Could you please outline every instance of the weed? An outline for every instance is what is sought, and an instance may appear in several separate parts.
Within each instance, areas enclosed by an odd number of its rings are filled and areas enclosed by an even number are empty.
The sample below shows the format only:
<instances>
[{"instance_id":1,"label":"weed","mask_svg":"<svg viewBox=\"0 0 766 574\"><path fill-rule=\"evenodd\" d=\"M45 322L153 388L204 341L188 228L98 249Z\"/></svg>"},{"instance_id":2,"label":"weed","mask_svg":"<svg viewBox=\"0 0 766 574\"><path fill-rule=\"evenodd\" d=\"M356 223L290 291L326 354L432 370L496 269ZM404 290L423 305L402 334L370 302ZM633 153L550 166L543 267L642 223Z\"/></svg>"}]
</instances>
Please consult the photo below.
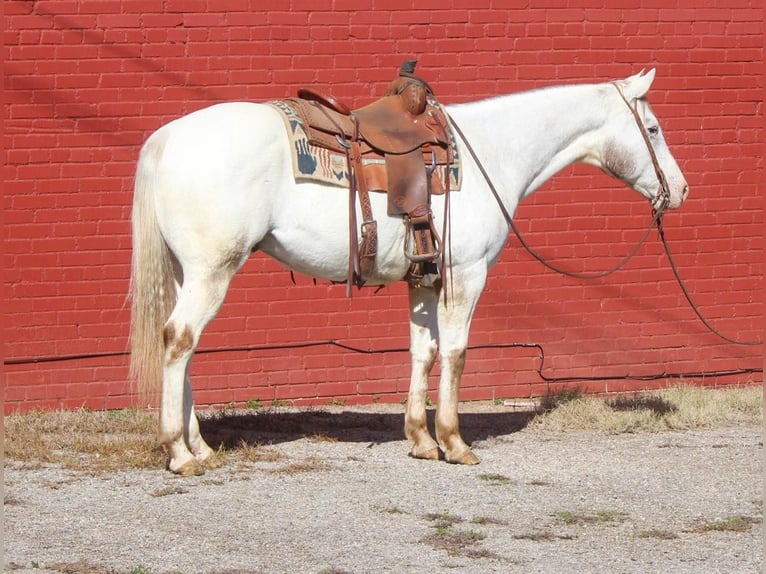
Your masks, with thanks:
<instances>
[{"instance_id":1,"label":"weed","mask_svg":"<svg viewBox=\"0 0 766 574\"><path fill-rule=\"evenodd\" d=\"M479 559L487 559L502 560L503 558L495 553L486 549L482 548L474 549L476 548L467 548L463 554L468 558Z\"/></svg>"},{"instance_id":2,"label":"weed","mask_svg":"<svg viewBox=\"0 0 766 574\"><path fill-rule=\"evenodd\" d=\"M499 474L487 473L477 475L478 479L489 483L493 485L505 485L510 483L511 479L503 475Z\"/></svg>"},{"instance_id":3,"label":"weed","mask_svg":"<svg viewBox=\"0 0 766 574\"><path fill-rule=\"evenodd\" d=\"M276 399L271 402L271 406L274 408L285 408L289 407L289 401L281 399Z\"/></svg>"},{"instance_id":4,"label":"weed","mask_svg":"<svg viewBox=\"0 0 766 574\"><path fill-rule=\"evenodd\" d=\"M471 524L484 525L492 525L505 526L509 524L502 520L490 517L484 516L476 516L471 519Z\"/></svg>"},{"instance_id":5,"label":"weed","mask_svg":"<svg viewBox=\"0 0 766 574\"><path fill-rule=\"evenodd\" d=\"M571 537L562 536L554 534L550 532L544 531L535 531L527 533L517 534L513 536L514 539L523 540L527 540L535 542L547 542L562 538L567 539L571 539Z\"/></svg>"},{"instance_id":6,"label":"weed","mask_svg":"<svg viewBox=\"0 0 766 574\"><path fill-rule=\"evenodd\" d=\"M474 558L490 558L497 559L502 558L495 554L482 548L474 547L488 536L484 532L471 529L456 529L453 525L464 522L463 518L446 511L441 513L429 513L423 516L424 519L433 522L434 530L419 541L436 549L445 550L451 556L459 555ZM501 522L488 518L474 518L473 524L501 524Z\"/></svg>"},{"instance_id":7,"label":"weed","mask_svg":"<svg viewBox=\"0 0 766 574\"><path fill-rule=\"evenodd\" d=\"M471 546L476 544L486 538L486 534L476 530L466 530L454 529L450 527L438 528L433 532L422 539L421 541L426 543L437 549L445 550L451 555L466 554L466 549Z\"/></svg>"},{"instance_id":8,"label":"weed","mask_svg":"<svg viewBox=\"0 0 766 574\"><path fill-rule=\"evenodd\" d=\"M627 514L617 511L613 511L609 510L605 511L601 510L592 511L559 511L553 514L559 521L565 524L570 525L599 524L605 524L623 521L627 518Z\"/></svg>"},{"instance_id":9,"label":"weed","mask_svg":"<svg viewBox=\"0 0 766 574\"><path fill-rule=\"evenodd\" d=\"M406 512L402 510L395 506L384 507L376 506L375 508L381 512L391 514L406 514Z\"/></svg>"},{"instance_id":10,"label":"weed","mask_svg":"<svg viewBox=\"0 0 766 574\"><path fill-rule=\"evenodd\" d=\"M682 531L688 533L700 534L710 532L746 532L750 530L754 524L762 523L762 519L748 516L736 515L725 519L718 519L711 521L705 521L692 528Z\"/></svg>"},{"instance_id":11,"label":"weed","mask_svg":"<svg viewBox=\"0 0 766 574\"><path fill-rule=\"evenodd\" d=\"M237 451L244 461L253 463L258 462L276 462L284 456L274 449L265 447L259 444L253 445L242 439L238 448Z\"/></svg>"},{"instance_id":12,"label":"weed","mask_svg":"<svg viewBox=\"0 0 766 574\"><path fill-rule=\"evenodd\" d=\"M245 408L252 410L257 410L262 408L262 402L260 399L254 398L256 399L251 399L245 402Z\"/></svg>"},{"instance_id":13,"label":"weed","mask_svg":"<svg viewBox=\"0 0 766 574\"><path fill-rule=\"evenodd\" d=\"M666 540L677 539L678 535L675 533L670 531L658 529L651 529L638 532L636 536L639 538L650 539L657 539Z\"/></svg>"},{"instance_id":14,"label":"weed","mask_svg":"<svg viewBox=\"0 0 766 574\"><path fill-rule=\"evenodd\" d=\"M289 475L309 472L326 471L331 470L332 467L326 462L315 457L309 457L303 461L291 463L277 469L272 470L271 472L277 474L285 474Z\"/></svg>"},{"instance_id":15,"label":"weed","mask_svg":"<svg viewBox=\"0 0 766 574\"><path fill-rule=\"evenodd\" d=\"M428 513L423 516L424 519L435 523L434 524L435 528L440 529L445 529L450 527L455 524L463 522L464 519L458 516L452 514L447 511L441 513Z\"/></svg>"},{"instance_id":16,"label":"weed","mask_svg":"<svg viewBox=\"0 0 766 574\"><path fill-rule=\"evenodd\" d=\"M152 493L151 492L151 496L157 498L177 494L187 494L188 490L178 486L169 486L160 489Z\"/></svg>"}]
</instances>

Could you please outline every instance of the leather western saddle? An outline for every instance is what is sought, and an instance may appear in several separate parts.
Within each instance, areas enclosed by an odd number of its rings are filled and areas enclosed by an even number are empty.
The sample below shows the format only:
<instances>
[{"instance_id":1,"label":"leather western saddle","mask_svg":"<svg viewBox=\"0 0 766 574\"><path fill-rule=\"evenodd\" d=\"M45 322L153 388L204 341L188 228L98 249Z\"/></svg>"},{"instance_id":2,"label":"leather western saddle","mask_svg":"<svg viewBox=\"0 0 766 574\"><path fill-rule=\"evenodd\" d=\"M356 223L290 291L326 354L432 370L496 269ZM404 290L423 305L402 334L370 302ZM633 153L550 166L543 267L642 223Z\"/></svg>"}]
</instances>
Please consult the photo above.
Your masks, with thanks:
<instances>
[{"instance_id":1,"label":"leather western saddle","mask_svg":"<svg viewBox=\"0 0 766 574\"><path fill-rule=\"evenodd\" d=\"M435 172L437 165L449 167L454 158L446 117L427 83L414 75L415 60L403 63L398 77L388 87L384 96L373 103L353 111L333 97L308 88L298 90L298 97L287 101L301 117L307 129L309 143L346 156L349 176L349 225L350 247L347 292L350 296L351 284L362 286L373 271L377 249L377 224L372 214L369 191L386 191L388 196L388 216L402 215L405 227L404 255L412 262L405 279L416 285L431 285L440 276L437 261L442 253L442 241L434 225L430 204L431 194L449 193L449 176L442 181ZM358 195L363 221L360 227L362 240L358 241L356 215L356 199ZM372 157L383 161L370 162Z\"/></svg>"}]
</instances>

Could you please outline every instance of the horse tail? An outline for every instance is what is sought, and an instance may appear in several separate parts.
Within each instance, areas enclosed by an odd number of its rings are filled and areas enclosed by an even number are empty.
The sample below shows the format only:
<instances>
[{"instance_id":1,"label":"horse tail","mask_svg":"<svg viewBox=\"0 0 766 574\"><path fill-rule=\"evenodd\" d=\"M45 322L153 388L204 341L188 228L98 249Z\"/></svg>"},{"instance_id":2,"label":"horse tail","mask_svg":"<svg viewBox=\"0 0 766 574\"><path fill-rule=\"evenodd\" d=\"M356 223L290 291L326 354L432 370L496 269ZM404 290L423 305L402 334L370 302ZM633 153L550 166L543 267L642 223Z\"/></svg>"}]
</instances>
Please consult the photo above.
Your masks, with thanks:
<instances>
[{"instance_id":1,"label":"horse tail","mask_svg":"<svg viewBox=\"0 0 766 574\"><path fill-rule=\"evenodd\" d=\"M165 138L158 131L146 142L141 151L135 177L132 217L132 253L130 291L132 301L130 329L130 379L137 383L137 389L142 403L155 399L161 389L162 381L164 350L163 332L164 326L176 302L176 289L174 277L172 256L160 230L155 209L155 178L157 163L164 149Z\"/></svg>"}]
</instances>

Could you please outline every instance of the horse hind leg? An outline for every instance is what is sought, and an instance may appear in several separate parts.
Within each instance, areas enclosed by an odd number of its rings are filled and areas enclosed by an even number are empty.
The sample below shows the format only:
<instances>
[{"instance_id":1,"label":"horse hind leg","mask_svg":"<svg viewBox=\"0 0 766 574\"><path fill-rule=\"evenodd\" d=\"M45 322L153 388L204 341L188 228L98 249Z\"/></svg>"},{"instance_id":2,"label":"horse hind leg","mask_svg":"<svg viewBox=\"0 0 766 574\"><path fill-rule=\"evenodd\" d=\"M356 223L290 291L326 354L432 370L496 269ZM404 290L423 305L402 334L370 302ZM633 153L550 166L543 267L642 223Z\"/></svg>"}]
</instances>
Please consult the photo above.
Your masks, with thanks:
<instances>
[{"instance_id":1,"label":"horse hind leg","mask_svg":"<svg viewBox=\"0 0 766 574\"><path fill-rule=\"evenodd\" d=\"M426 399L429 374L437 357L437 326L436 322L437 294L433 289L409 287L410 322L411 377L405 417L405 435L413 444L409 456L422 459L438 459L440 451L438 445L428 431L427 424Z\"/></svg>"},{"instance_id":2,"label":"horse hind leg","mask_svg":"<svg viewBox=\"0 0 766 574\"><path fill-rule=\"evenodd\" d=\"M190 375L192 357L203 329L216 314L222 303L233 273L226 271L206 274L202 276L185 274L184 283L180 290L177 303L166 324L163 333L165 352L164 357L162 390L160 411L159 440L169 455L168 468L173 472L185 476L203 474L204 463L212 458L214 451L206 443L201 435L193 404Z\"/></svg>"}]
</instances>

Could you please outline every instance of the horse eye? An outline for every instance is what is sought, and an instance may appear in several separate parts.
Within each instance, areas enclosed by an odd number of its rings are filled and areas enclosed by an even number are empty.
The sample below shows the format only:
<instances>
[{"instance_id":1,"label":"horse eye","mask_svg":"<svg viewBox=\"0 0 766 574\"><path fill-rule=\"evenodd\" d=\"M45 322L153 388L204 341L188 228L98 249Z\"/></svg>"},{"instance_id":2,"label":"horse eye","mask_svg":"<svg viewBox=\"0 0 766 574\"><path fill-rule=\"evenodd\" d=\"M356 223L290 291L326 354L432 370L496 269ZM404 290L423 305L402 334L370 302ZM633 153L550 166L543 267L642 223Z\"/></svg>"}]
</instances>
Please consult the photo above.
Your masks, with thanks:
<instances>
[{"instance_id":1,"label":"horse eye","mask_svg":"<svg viewBox=\"0 0 766 574\"><path fill-rule=\"evenodd\" d=\"M648 131L649 134L653 136L658 134L659 132L659 127L657 126L650 126L647 131Z\"/></svg>"}]
</instances>

